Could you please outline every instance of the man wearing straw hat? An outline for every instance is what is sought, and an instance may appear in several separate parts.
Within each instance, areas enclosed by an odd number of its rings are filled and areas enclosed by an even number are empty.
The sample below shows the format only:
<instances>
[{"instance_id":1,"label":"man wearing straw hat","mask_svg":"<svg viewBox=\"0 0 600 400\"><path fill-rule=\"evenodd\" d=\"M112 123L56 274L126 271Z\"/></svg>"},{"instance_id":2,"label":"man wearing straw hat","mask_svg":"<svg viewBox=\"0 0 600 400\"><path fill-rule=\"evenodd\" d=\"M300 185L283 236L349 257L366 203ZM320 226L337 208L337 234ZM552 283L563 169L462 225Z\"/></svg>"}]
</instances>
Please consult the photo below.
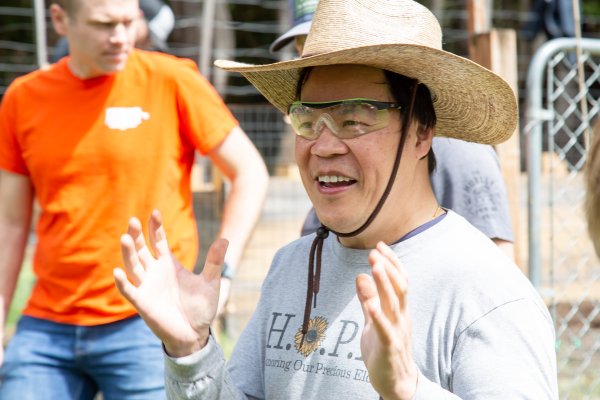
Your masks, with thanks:
<instances>
[{"instance_id":1,"label":"man wearing straw hat","mask_svg":"<svg viewBox=\"0 0 600 400\"><path fill-rule=\"evenodd\" d=\"M553 322L540 296L515 265L489 239L454 212L440 207L432 191L429 177L432 161L429 156L433 134L488 144L500 143L510 137L517 123L517 102L508 84L493 73L472 62L441 50L441 29L436 19L428 10L411 0L320 0L301 59L265 65L250 65L218 60L219 67L244 74L280 111L288 113L296 133L295 154L303 183L322 225L315 234L301 238L278 250L265 281L257 308L226 365L221 349L208 329L215 315L219 288L219 270L228 242L218 239L209 251L202 275L187 274L171 257L158 211L152 214L149 227L150 251L135 219L121 240L126 271L115 269L116 284L164 344L168 393L174 398L239 399L558 399Z\"/></svg>"},{"instance_id":2,"label":"man wearing straw hat","mask_svg":"<svg viewBox=\"0 0 600 400\"><path fill-rule=\"evenodd\" d=\"M492 146L486 144L474 143L447 137L433 137L431 157L435 157L436 167L431 176L432 188L437 199L443 207L451 209L461 215L498 245L511 259L515 259L514 238L511 223L507 194L497 154ZM314 0L289 0L293 27L277 38L269 47L272 52L279 51L292 42L297 54L301 54L318 1ZM302 235L313 233L321 225L313 209L309 211L301 230Z\"/></svg>"}]
</instances>

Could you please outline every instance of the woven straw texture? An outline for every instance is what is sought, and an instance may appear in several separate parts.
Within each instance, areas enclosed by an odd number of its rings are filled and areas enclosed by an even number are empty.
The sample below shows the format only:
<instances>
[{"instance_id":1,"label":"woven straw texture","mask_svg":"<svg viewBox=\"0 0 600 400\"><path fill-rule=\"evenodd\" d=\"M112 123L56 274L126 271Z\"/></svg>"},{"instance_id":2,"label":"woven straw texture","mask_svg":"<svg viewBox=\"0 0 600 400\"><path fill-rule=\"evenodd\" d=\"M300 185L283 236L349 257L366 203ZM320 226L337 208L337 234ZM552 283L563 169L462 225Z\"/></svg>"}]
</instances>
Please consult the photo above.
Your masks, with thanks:
<instances>
[{"instance_id":1,"label":"woven straw texture","mask_svg":"<svg viewBox=\"0 0 600 400\"><path fill-rule=\"evenodd\" d=\"M289 104L295 100L296 88L300 71L305 67L340 64L358 64L389 70L418 80L427 86L432 93L437 119L436 134L480 143L497 144L506 140L514 133L517 123L517 103L515 95L510 86L499 76L471 61L441 49L441 27L431 12L421 5L411 0L321 0L318 5L302 56L298 59L263 65L252 65L217 59L215 65L229 71L242 73L272 104L285 113Z\"/></svg>"}]
</instances>

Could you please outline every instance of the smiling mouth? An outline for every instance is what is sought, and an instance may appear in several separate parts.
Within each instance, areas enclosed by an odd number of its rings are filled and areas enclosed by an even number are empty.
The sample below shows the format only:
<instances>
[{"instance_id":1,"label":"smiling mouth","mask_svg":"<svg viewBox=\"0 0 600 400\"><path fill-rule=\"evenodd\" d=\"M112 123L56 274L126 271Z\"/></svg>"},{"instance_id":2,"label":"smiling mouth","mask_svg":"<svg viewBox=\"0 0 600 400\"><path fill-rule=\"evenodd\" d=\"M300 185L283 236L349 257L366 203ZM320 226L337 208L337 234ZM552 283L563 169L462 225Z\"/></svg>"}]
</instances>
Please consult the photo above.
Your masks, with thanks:
<instances>
[{"instance_id":1,"label":"smiling mouth","mask_svg":"<svg viewBox=\"0 0 600 400\"><path fill-rule=\"evenodd\" d=\"M341 176L318 176L317 179L318 182L321 187L331 188L335 188L349 186L357 182L355 180L349 177Z\"/></svg>"},{"instance_id":2,"label":"smiling mouth","mask_svg":"<svg viewBox=\"0 0 600 400\"><path fill-rule=\"evenodd\" d=\"M125 56L121 54L107 54L106 56L106 60L110 62L120 62L125 59Z\"/></svg>"}]
</instances>

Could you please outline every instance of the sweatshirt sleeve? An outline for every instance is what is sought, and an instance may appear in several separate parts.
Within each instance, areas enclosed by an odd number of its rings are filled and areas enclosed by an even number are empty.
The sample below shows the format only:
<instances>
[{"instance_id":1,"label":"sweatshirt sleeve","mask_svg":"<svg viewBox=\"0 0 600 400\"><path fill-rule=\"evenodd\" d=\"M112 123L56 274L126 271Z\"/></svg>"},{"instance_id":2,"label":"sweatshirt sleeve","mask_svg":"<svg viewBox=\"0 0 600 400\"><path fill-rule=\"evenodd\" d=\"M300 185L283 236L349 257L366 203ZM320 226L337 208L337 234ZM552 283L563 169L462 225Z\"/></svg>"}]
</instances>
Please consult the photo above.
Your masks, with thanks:
<instances>
[{"instance_id":1,"label":"sweatshirt sleeve","mask_svg":"<svg viewBox=\"0 0 600 400\"><path fill-rule=\"evenodd\" d=\"M168 399L208 399L223 400L256 399L247 396L234 385L227 371L225 358L221 349L212 336L210 336L208 344L201 350L188 356L177 358L170 357L165 352L165 386Z\"/></svg>"}]
</instances>

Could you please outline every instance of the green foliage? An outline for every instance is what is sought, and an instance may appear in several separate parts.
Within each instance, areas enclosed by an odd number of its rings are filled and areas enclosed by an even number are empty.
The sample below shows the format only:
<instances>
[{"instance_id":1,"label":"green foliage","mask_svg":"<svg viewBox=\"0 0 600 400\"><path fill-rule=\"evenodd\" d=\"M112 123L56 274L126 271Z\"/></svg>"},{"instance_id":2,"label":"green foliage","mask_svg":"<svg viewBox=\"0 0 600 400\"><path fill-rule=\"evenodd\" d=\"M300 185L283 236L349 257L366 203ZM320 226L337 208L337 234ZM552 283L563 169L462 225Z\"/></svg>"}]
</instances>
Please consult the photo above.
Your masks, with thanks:
<instances>
[{"instance_id":1,"label":"green foliage","mask_svg":"<svg viewBox=\"0 0 600 400\"><path fill-rule=\"evenodd\" d=\"M600 2L596 1L584 1L580 4L582 4L582 14L587 16L591 16L600 17Z\"/></svg>"},{"instance_id":2,"label":"green foliage","mask_svg":"<svg viewBox=\"0 0 600 400\"><path fill-rule=\"evenodd\" d=\"M15 326L28 299L32 288L35 281L35 277L33 273L30 259L26 259L20 273L16 289L7 318L4 329L5 329L5 340L14 333Z\"/></svg>"}]
</instances>

